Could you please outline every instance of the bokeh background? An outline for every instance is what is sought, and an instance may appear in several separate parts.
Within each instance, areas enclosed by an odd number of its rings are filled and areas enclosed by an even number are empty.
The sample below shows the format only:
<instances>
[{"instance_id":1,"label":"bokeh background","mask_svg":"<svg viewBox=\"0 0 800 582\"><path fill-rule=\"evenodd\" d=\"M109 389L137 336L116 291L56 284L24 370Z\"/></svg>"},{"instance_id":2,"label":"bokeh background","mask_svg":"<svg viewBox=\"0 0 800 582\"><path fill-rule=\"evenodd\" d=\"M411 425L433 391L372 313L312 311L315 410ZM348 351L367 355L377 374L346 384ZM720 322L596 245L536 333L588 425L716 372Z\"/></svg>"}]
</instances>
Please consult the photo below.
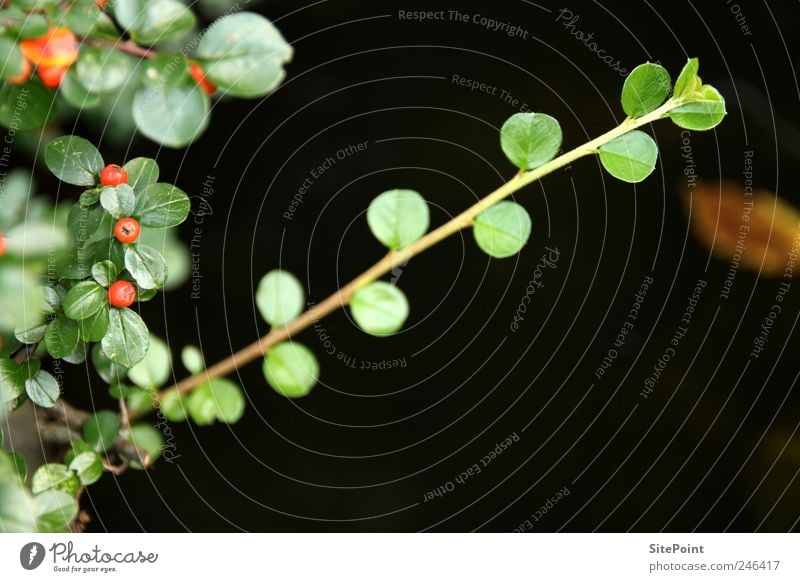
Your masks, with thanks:
<instances>
[{"instance_id":1,"label":"bokeh background","mask_svg":"<svg viewBox=\"0 0 800 582\"><path fill-rule=\"evenodd\" d=\"M319 301L383 256L382 247L370 236L364 213L372 197L394 187L415 188L430 201L435 226L514 175L499 147L497 131L507 117L525 108L552 114L562 123L565 148L572 148L622 121L619 95L624 77L574 34L579 30L624 69L655 60L676 75L689 56L700 56L702 79L717 86L727 99L729 116L716 131L687 135L666 120L652 128L660 148L659 167L648 181L635 186L612 180L593 159L585 159L516 195L534 218L533 236L519 257L490 261L466 231L427 252L390 276L407 293L413 310L405 330L388 340L366 337L342 311L297 338L315 351L323 368L321 381L308 398L287 401L266 386L259 363L243 367L236 376L249 398L246 416L234 426L173 425L176 460L148 471L106 477L88 490L82 501L93 518L88 531L595 531L783 531L797 528L800 517L800 457L797 337L800 291L791 284L759 357L750 355L782 281L738 264L727 299L722 295L733 261L715 255L692 231L686 205L691 189L688 165L721 207L721 179L743 188L746 151L752 151L752 184L798 205L798 50L798 2L569 2L507 0L492 3L313 1L268 0L248 7L273 20L297 51L282 88L261 101L217 100L208 132L186 150L161 149L145 139L122 140L90 118L79 118L75 131L99 141L106 159L156 156L165 177L193 195L196 213L181 228L182 239L193 242L194 279L142 308L148 325L178 352L184 344L198 344L212 363L267 331L253 307L253 288L263 274L280 265L305 281L310 300ZM85 408L113 405L102 382L79 366L66 375L65 398ZM707 282L685 333L646 399L642 393L681 322L698 281ZM652 279L633 327L606 373L596 376L647 277ZM405 21L398 11L445 10L444 21ZM518 27L514 36L474 23L477 14ZM469 90L455 76L497 89ZM525 317L511 326L526 295ZM510 437L511 444L492 458L496 445ZM467 23L450 16L451 9L467 16Z\"/></svg>"}]
</instances>

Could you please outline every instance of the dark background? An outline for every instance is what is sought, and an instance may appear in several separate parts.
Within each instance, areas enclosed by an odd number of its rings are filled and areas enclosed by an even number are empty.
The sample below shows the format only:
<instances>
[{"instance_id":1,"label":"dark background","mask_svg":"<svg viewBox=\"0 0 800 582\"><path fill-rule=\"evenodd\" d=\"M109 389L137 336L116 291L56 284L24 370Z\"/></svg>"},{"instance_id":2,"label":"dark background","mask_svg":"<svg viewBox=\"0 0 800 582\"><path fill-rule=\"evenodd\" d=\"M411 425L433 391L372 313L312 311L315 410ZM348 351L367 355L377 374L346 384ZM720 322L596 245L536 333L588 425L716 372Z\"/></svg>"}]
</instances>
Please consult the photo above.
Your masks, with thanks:
<instances>
[{"instance_id":1,"label":"dark background","mask_svg":"<svg viewBox=\"0 0 800 582\"><path fill-rule=\"evenodd\" d=\"M532 237L519 257L489 261L465 231L413 260L396 280L413 305L406 330L387 340L367 337L340 311L298 337L318 355L322 382L304 400L285 400L267 387L257 362L237 373L249 400L246 416L235 426L172 425L178 459L145 472L103 477L83 498L95 531L450 531L531 529L535 531L738 531L794 529L800 514L796 322L800 290L793 289L759 360L747 357L779 284L739 269L729 300L719 298L729 264L715 259L692 238L681 202L684 187L681 130L666 120L652 127L662 155L655 175L636 187L610 179L594 159L585 159L517 195L535 222ZM167 339L176 354L185 343L201 344L209 361L219 360L267 331L253 308L252 290L262 274L280 265L304 279L311 299L319 301L383 256L368 230L363 212L374 195L397 186L419 190L430 202L435 226L514 174L498 145L498 127L523 104L559 118L568 150L622 121L618 97L624 79L556 21L562 7L581 17L575 25L629 69L647 60L660 62L676 75L689 56L701 57L701 77L723 91L730 115L717 130L690 136L697 172L703 180L741 179L745 149L754 149L755 183L800 204L794 187L798 170L798 87L792 55L797 55L799 4L791 2L740 2L751 36L744 36L727 2L604 2L379 3L267 1L256 8L275 22L297 51L282 88L262 101L218 101L206 135L184 151L160 150L144 139L119 156L152 155L162 164L162 175L197 197L207 176L213 176L212 215L205 217L199 249L200 299L192 299L190 284L143 308L153 332ZM459 10L513 23L529 31L525 40L470 23L400 21L397 10ZM708 282L690 327L649 399L639 393L678 325L698 278ZM598 381L593 374L612 344L646 275L654 278L634 330L610 370ZM308 190L291 221L282 216L309 172L343 147L368 141L366 151L336 161ZM556 269L546 269L517 333L509 327L546 246L561 252ZM112 405L103 385L78 371L64 396L78 404ZM461 485L454 480L514 432L519 440ZM499 87L497 96L472 91L451 82L454 74ZM361 362L403 358L407 365L399 370L360 370ZM537 521L532 516L565 486L570 492ZM326 353L320 333L356 368ZM426 493L451 481L452 491L425 502ZM498 97L503 88L520 101L516 108ZM192 219L181 228L185 241L195 233Z\"/></svg>"}]
</instances>

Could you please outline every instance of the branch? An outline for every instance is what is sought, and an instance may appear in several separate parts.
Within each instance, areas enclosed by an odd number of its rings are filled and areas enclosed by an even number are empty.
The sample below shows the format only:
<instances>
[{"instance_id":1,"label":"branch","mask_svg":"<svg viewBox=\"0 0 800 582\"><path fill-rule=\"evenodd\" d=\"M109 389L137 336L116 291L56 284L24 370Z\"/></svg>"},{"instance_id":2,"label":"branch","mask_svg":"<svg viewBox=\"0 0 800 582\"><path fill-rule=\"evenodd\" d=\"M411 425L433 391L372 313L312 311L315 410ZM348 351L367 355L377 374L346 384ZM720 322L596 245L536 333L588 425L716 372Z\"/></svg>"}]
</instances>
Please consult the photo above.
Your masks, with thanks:
<instances>
[{"instance_id":1,"label":"branch","mask_svg":"<svg viewBox=\"0 0 800 582\"><path fill-rule=\"evenodd\" d=\"M143 58L153 58L159 54L154 50L141 47L131 40L122 42L99 39L93 39L86 37L81 38L82 43L92 46L102 48L108 48Z\"/></svg>"},{"instance_id":2,"label":"branch","mask_svg":"<svg viewBox=\"0 0 800 582\"><path fill-rule=\"evenodd\" d=\"M472 226L474 219L484 211L523 188L585 156L597 153L601 146L633 130L663 118L673 109L682 105L678 99L670 99L650 113L638 118L627 118L619 126L533 170L516 174L513 178L454 218L406 247L390 253L362 274L318 304L312 307L286 326L274 328L266 335L249 345L203 371L188 377L158 393L158 401L168 392L177 391L183 394L188 393L211 379L228 375L239 367L265 355L271 347L292 337L309 327L315 322L348 304L351 297L356 290L388 273L397 266L407 263L410 259L463 229ZM129 415L131 421L153 410Z\"/></svg>"}]
</instances>

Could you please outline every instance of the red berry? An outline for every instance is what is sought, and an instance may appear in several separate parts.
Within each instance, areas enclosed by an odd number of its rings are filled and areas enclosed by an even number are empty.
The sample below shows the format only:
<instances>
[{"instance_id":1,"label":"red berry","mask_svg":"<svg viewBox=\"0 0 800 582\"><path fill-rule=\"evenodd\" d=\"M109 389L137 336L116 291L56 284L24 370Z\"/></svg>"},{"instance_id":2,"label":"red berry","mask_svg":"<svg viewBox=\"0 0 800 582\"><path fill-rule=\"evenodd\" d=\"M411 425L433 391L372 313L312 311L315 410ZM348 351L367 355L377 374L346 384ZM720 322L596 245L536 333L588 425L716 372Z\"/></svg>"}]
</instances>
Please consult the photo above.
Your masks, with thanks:
<instances>
[{"instance_id":1,"label":"red berry","mask_svg":"<svg viewBox=\"0 0 800 582\"><path fill-rule=\"evenodd\" d=\"M119 242L129 244L136 241L140 233L140 224L135 218L121 218L115 223L114 230L115 236Z\"/></svg>"},{"instance_id":2,"label":"red berry","mask_svg":"<svg viewBox=\"0 0 800 582\"><path fill-rule=\"evenodd\" d=\"M128 307L133 304L136 298L136 292L135 288L130 282L121 280L113 283L110 287L108 293L108 298L111 305L117 307Z\"/></svg>"},{"instance_id":3,"label":"red berry","mask_svg":"<svg viewBox=\"0 0 800 582\"><path fill-rule=\"evenodd\" d=\"M100 181L103 186L117 186L121 184L126 184L128 180L128 174L121 166L114 164L109 164L100 172Z\"/></svg>"},{"instance_id":4,"label":"red berry","mask_svg":"<svg viewBox=\"0 0 800 582\"><path fill-rule=\"evenodd\" d=\"M213 95L217 90L217 86L210 81L200 65L195 63L190 66L189 72L190 74L207 95Z\"/></svg>"},{"instance_id":5,"label":"red berry","mask_svg":"<svg viewBox=\"0 0 800 582\"><path fill-rule=\"evenodd\" d=\"M54 89L58 87L66 74L69 67L64 67L60 66L56 67L48 67L40 65L37 68L39 76L43 83L47 88Z\"/></svg>"},{"instance_id":6,"label":"red berry","mask_svg":"<svg viewBox=\"0 0 800 582\"><path fill-rule=\"evenodd\" d=\"M5 237L3 233L0 232L0 257L1 257L5 254L7 246L7 242Z\"/></svg>"},{"instance_id":7,"label":"red berry","mask_svg":"<svg viewBox=\"0 0 800 582\"><path fill-rule=\"evenodd\" d=\"M97 8L101 10L105 8L108 2L108 0L96 0L95 5L96 3Z\"/></svg>"}]
</instances>

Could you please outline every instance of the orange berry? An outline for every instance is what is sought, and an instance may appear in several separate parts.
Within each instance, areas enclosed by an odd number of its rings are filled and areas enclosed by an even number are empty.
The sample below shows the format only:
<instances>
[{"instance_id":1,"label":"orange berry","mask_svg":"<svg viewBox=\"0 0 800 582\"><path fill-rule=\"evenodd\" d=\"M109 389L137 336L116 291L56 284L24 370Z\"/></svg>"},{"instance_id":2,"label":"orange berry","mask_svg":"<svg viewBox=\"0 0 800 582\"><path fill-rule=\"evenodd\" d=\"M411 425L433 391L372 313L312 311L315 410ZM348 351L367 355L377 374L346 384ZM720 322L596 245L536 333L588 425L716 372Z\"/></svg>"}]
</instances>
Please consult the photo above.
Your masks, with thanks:
<instances>
[{"instance_id":1,"label":"orange berry","mask_svg":"<svg viewBox=\"0 0 800 582\"><path fill-rule=\"evenodd\" d=\"M207 95L213 95L217 90L217 86L208 79L204 71L200 65L194 62L190 67L189 72L190 74Z\"/></svg>"},{"instance_id":2,"label":"orange berry","mask_svg":"<svg viewBox=\"0 0 800 582\"><path fill-rule=\"evenodd\" d=\"M114 164L109 164L100 172L100 183L104 186L117 186L121 184L126 184L128 180L128 174L121 166Z\"/></svg>"},{"instance_id":3,"label":"orange berry","mask_svg":"<svg viewBox=\"0 0 800 582\"><path fill-rule=\"evenodd\" d=\"M115 237L122 243L129 244L136 241L140 233L140 224L135 218L123 218L116 221L114 228Z\"/></svg>"},{"instance_id":4,"label":"orange berry","mask_svg":"<svg viewBox=\"0 0 800 582\"><path fill-rule=\"evenodd\" d=\"M134 286L128 281L120 280L112 284L109 289L108 294L109 303L113 306L118 307L128 307L133 304L136 298L136 291Z\"/></svg>"},{"instance_id":5,"label":"orange berry","mask_svg":"<svg viewBox=\"0 0 800 582\"><path fill-rule=\"evenodd\" d=\"M67 28L52 28L46 34L36 38L20 41L20 49L23 55L35 65L51 68L58 67L67 68L79 58L78 43L75 35Z\"/></svg>"},{"instance_id":6,"label":"orange berry","mask_svg":"<svg viewBox=\"0 0 800 582\"><path fill-rule=\"evenodd\" d=\"M41 65L37 67L37 71L42 82L45 86L51 89L57 88L60 84L67 72L68 67L46 67Z\"/></svg>"}]
</instances>

